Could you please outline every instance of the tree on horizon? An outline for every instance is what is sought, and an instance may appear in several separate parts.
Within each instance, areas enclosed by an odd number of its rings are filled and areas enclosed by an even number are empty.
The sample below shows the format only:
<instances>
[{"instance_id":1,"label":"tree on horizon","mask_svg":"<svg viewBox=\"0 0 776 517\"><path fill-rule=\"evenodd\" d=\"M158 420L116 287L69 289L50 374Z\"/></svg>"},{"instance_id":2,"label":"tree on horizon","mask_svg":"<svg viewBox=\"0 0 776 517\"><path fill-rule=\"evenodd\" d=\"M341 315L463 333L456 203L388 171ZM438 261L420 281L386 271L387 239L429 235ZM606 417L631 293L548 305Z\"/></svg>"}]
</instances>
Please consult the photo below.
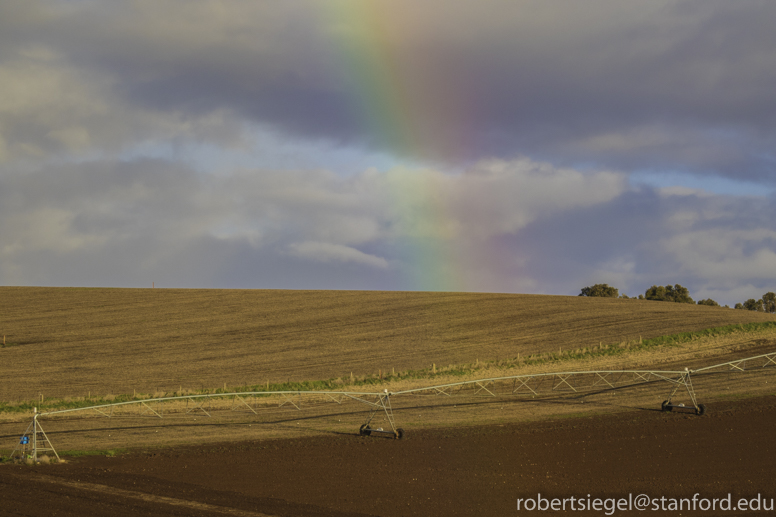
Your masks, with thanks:
<instances>
[{"instance_id":1,"label":"tree on horizon","mask_svg":"<svg viewBox=\"0 0 776 517\"><path fill-rule=\"evenodd\" d=\"M644 295L645 299L649 300L664 301L680 303L695 303L689 294L689 290L679 284L675 284L674 286L669 285L663 286L656 286L654 285L647 290Z\"/></svg>"},{"instance_id":2,"label":"tree on horizon","mask_svg":"<svg viewBox=\"0 0 776 517\"><path fill-rule=\"evenodd\" d=\"M734 308L769 313L776 313L776 293L772 292L767 292L758 300L751 298L742 303L736 303Z\"/></svg>"},{"instance_id":3,"label":"tree on horizon","mask_svg":"<svg viewBox=\"0 0 776 517\"><path fill-rule=\"evenodd\" d=\"M610 286L605 283L603 284L596 284L592 286L585 287L581 289L581 293L577 296L598 297L606 297L617 298L619 294L618 289Z\"/></svg>"}]
</instances>

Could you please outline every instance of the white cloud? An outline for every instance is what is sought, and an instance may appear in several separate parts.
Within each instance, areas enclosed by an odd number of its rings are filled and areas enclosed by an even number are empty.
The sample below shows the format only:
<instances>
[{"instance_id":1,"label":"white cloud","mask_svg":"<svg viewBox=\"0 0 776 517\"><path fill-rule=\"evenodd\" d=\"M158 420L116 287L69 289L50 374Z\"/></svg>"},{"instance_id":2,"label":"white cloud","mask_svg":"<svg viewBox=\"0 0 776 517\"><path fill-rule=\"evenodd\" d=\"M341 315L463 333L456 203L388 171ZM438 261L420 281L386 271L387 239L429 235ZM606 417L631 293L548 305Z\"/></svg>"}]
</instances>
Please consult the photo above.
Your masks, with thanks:
<instances>
[{"instance_id":1,"label":"white cloud","mask_svg":"<svg viewBox=\"0 0 776 517\"><path fill-rule=\"evenodd\" d=\"M397 203L393 206L397 232L402 234L417 237L471 240L485 240L496 235L513 234L543 215L551 214L606 202L621 194L626 188L625 176L610 171L586 174L570 169L558 169L546 163L538 163L525 158L511 161L491 160L480 162L461 175L450 175L434 170L395 170L387 173L384 180Z\"/></svg>"},{"instance_id":2,"label":"white cloud","mask_svg":"<svg viewBox=\"0 0 776 517\"><path fill-rule=\"evenodd\" d=\"M84 159L94 155L114 156L124 151L153 141L204 140L227 146L243 145L242 124L225 110L212 110L202 114L189 114L178 111L161 111L133 105L119 94L120 87L110 76L72 66L64 58L53 51L36 47L29 51L24 50L0 63L0 162L13 163L18 160Z\"/></svg>"},{"instance_id":3,"label":"white cloud","mask_svg":"<svg viewBox=\"0 0 776 517\"><path fill-rule=\"evenodd\" d=\"M657 192L666 197L672 196L681 197L688 196L709 197L713 195L710 192L700 189L683 186L672 186L668 187L659 188Z\"/></svg>"},{"instance_id":4,"label":"white cloud","mask_svg":"<svg viewBox=\"0 0 776 517\"><path fill-rule=\"evenodd\" d=\"M674 258L678 266L677 274L681 276L693 276L703 278L708 282L720 281L745 283L748 279L776 279L776 251L772 247L776 240L776 230L761 228L750 230L738 228L716 228L681 231L662 241L661 246L664 252Z\"/></svg>"},{"instance_id":5,"label":"white cloud","mask_svg":"<svg viewBox=\"0 0 776 517\"><path fill-rule=\"evenodd\" d=\"M621 194L626 188L625 176L610 171L585 174L573 169L556 168L546 163L539 163L526 159L512 161L492 160L479 163L471 171L460 178L451 201L462 224L469 226L472 233L485 236L496 234L517 232L539 216L600 204L610 200Z\"/></svg>"},{"instance_id":6,"label":"white cloud","mask_svg":"<svg viewBox=\"0 0 776 517\"><path fill-rule=\"evenodd\" d=\"M292 254L298 257L314 261L351 263L380 268L385 268L389 267L388 261L384 258L362 252L352 247L336 244L321 242L306 241L298 243L291 243L288 248Z\"/></svg>"},{"instance_id":7,"label":"white cloud","mask_svg":"<svg viewBox=\"0 0 776 517\"><path fill-rule=\"evenodd\" d=\"M98 235L88 232L79 231L74 224L76 214L71 211L53 208L39 207L37 209L10 217L9 223L2 226L12 231L4 232L4 241L0 257L7 256L20 252L28 253L41 251L59 253L75 252L88 253L97 249L107 241L105 235Z\"/></svg>"}]
</instances>

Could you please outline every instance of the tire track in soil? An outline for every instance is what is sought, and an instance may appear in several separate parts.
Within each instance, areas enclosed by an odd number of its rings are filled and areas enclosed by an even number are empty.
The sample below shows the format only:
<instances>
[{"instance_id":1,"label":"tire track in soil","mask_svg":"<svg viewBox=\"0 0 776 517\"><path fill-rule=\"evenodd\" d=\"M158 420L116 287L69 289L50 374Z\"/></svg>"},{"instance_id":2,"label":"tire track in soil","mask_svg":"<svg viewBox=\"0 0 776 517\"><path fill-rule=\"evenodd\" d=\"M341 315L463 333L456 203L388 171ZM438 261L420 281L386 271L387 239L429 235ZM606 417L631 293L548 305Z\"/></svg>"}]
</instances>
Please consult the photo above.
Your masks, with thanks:
<instances>
[{"instance_id":1,"label":"tire track in soil","mask_svg":"<svg viewBox=\"0 0 776 517\"><path fill-rule=\"evenodd\" d=\"M208 515L225 515L241 517L278 517L269 514L226 507L194 501L130 490L99 484L68 480L61 478L42 474L38 474L34 478L36 482L50 484L78 492L94 492L102 496L113 498L136 499L153 505L160 514L170 514L162 507L166 506L181 507L188 510L200 511ZM2 484L8 484L9 478L2 478ZM22 485L26 484L25 480L20 480Z\"/></svg>"}]
</instances>

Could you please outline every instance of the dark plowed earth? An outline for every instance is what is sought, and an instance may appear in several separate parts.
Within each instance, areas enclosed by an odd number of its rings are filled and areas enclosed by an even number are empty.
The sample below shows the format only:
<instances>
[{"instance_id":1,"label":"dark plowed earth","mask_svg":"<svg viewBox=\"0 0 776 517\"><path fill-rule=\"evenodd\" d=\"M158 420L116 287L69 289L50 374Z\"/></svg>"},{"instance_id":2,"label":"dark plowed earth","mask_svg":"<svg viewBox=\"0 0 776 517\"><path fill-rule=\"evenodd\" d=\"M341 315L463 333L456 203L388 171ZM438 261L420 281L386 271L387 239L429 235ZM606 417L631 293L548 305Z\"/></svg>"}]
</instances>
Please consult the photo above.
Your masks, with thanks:
<instances>
[{"instance_id":1,"label":"dark plowed earth","mask_svg":"<svg viewBox=\"0 0 776 517\"><path fill-rule=\"evenodd\" d=\"M630 494L672 498L722 498L731 493L734 506L741 497L776 498L776 443L773 439L776 422L776 396L710 404L706 417L647 409L616 414L524 424L415 431L402 441L349 435L200 446L137 452L116 458L94 457L75 459L64 465L29 467L14 465L0 465L0 515L61 515L86 516L163 515L267 515L290 516L405 515L437 516L460 515L506 515L543 512L516 512L517 498L556 497L626 497ZM648 511L650 515L717 515L721 512L687 511ZM605 515L601 512L568 512L577 515ZM745 515L762 515L774 513L750 511ZM616 515L642 513L633 509Z\"/></svg>"}]
</instances>

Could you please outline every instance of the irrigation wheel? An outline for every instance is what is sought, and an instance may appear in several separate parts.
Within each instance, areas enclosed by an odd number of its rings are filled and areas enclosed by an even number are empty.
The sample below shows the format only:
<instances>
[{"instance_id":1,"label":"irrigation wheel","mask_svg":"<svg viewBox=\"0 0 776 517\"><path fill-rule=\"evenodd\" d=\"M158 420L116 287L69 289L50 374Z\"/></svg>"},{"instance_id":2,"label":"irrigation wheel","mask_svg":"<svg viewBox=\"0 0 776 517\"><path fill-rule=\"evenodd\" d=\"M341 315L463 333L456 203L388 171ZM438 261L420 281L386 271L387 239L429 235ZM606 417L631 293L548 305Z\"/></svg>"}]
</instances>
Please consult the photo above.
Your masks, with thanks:
<instances>
[{"instance_id":1,"label":"irrigation wheel","mask_svg":"<svg viewBox=\"0 0 776 517\"><path fill-rule=\"evenodd\" d=\"M363 424L360 428L358 433L362 436L370 436L371 434L371 430L368 426L368 424Z\"/></svg>"},{"instance_id":2,"label":"irrigation wheel","mask_svg":"<svg viewBox=\"0 0 776 517\"><path fill-rule=\"evenodd\" d=\"M699 417L700 416L704 415L706 412L706 408L704 404L700 404L697 406L696 413Z\"/></svg>"},{"instance_id":3,"label":"irrigation wheel","mask_svg":"<svg viewBox=\"0 0 776 517\"><path fill-rule=\"evenodd\" d=\"M666 400L665 402L664 400L661 406L661 410L665 412L668 411L672 411L672 408L670 404L670 401Z\"/></svg>"}]
</instances>

